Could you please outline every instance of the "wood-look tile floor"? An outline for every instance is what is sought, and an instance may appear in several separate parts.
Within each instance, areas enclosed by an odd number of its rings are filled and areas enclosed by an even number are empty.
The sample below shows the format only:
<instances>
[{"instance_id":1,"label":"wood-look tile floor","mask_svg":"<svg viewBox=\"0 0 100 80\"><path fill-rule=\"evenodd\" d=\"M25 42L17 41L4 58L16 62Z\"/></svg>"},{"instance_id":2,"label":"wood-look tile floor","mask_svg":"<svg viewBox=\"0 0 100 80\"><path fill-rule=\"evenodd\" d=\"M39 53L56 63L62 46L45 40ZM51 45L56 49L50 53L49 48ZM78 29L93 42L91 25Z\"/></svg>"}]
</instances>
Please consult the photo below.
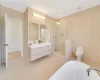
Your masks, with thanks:
<instances>
[{"instance_id":1,"label":"wood-look tile floor","mask_svg":"<svg viewBox=\"0 0 100 80\"><path fill-rule=\"evenodd\" d=\"M62 56L57 55L53 54L51 55L50 55L40 59L33 62L25 63L23 59L22 58L18 58L11 60L9 60L8 64L8 68L6 69L0 69L0 80L47 80L61 67L66 61L66 59Z\"/></svg>"},{"instance_id":2,"label":"wood-look tile floor","mask_svg":"<svg viewBox=\"0 0 100 80\"><path fill-rule=\"evenodd\" d=\"M17 52L9 52L8 54L8 58L9 60L19 58L21 57L21 52L19 51L15 51Z\"/></svg>"},{"instance_id":3,"label":"wood-look tile floor","mask_svg":"<svg viewBox=\"0 0 100 80\"><path fill-rule=\"evenodd\" d=\"M31 62L27 63L26 64L22 58L18 58L9 60L8 64L8 68L6 69L2 68L1 70L0 68L0 80L47 80L62 66L67 62L65 57L64 56L56 55L58 54L53 54L48 56L47 56L38 60ZM100 64L98 64L98 65L91 62L92 65L100 66ZM71 58L74 60L77 58L74 56ZM85 60L84 63L86 63Z\"/></svg>"}]
</instances>

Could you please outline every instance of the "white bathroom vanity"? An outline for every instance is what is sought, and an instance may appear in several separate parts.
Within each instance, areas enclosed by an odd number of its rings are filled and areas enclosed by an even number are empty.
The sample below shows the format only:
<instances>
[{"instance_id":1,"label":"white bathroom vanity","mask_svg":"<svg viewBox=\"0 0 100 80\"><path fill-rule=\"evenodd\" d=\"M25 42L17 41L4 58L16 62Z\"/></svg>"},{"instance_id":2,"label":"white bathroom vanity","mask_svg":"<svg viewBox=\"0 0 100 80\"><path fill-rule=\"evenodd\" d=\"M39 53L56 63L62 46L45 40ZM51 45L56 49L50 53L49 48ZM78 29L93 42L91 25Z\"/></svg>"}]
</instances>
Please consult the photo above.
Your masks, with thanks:
<instances>
[{"instance_id":1,"label":"white bathroom vanity","mask_svg":"<svg viewBox=\"0 0 100 80\"><path fill-rule=\"evenodd\" d=\"M47 43L45 42L46 43L35 44L29 45L29 57L30 61L33 61L40 58L50 54L52 53L52 44L48 42Z\"/></svg>"}]
</instances>

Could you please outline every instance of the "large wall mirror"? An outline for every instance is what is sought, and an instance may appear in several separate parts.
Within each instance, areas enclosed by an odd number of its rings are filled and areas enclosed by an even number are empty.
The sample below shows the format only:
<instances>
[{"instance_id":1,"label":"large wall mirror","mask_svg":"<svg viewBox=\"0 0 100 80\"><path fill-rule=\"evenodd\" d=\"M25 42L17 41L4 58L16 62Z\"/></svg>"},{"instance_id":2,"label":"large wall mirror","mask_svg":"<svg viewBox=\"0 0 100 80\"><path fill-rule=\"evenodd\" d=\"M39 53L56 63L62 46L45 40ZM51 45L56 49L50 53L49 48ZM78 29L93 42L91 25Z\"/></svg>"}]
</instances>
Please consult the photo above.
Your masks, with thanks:
<instances>
[{"instance_id":1,"label":"large wall mirror","mask_svg":"<svg viewBox=\"0 0 100 80\"><path fill-rule=\"evenodd\" d=\"M29 30L29 40L31 43L35 43L38 39L39 41L39 25L34 23L30 23Z\"/></svg>"},{"instance_id":2,"label":"large wall mirror","mask_svg":"<svg viewBox=\"0 0 100 80\"><path fill-rule=\"evenodd\" d=\"M40 39L42 42L46 42L47 41L48 31L47 27L44 25L40 25Z\"/></svg>"},{"instance_id":3,"label":"large wall mirror","mask_svg":"<svg viewBox=\"0 0 100 80\"><path fill-rule=\"evenodd\" d=\"M29 30L29 43L34 43L32 44L41 43L47 42L49 34L48 33L48 29L46 25L42 25L34 23L30 23Z\"/></svg>"}]
</instances>

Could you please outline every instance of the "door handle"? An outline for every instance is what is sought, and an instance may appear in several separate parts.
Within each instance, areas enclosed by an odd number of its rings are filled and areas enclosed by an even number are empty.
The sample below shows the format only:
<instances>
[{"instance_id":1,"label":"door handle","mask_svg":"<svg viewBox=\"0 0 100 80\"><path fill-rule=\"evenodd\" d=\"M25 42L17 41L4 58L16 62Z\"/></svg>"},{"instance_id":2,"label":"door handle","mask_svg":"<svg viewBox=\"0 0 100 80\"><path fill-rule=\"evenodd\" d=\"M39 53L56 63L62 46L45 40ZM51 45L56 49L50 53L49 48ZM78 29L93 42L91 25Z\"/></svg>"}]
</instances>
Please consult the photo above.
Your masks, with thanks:
<instances>
[{"instance_id":1,"label":"door handle","mask_svg":"<svg viewBox=\"0 0 100 80\"><path fill-rule=\"evenodd\" d=\"M8 46L10 44L4 44L4 46Z\"/></svg>"},{"instance_id":2,"label":"door handle","mask_svg":"<svg viewBox=\"0 0 100 80\"><path fill-rule=\"evenodd\" d=\"M32 45L32 43L28 44L31 45Z\"/></svg>"}]
</instances>

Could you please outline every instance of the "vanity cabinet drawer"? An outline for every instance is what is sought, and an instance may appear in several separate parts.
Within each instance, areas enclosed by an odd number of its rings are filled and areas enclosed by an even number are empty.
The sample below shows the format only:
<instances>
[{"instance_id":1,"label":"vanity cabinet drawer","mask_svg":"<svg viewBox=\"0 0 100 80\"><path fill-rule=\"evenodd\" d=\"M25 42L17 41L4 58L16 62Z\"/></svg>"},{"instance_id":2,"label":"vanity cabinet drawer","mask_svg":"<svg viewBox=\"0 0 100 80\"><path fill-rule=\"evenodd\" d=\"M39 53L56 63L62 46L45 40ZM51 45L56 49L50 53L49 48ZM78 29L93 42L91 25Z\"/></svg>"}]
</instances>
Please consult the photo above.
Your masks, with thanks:
<instances>
[{"instance_id":1,"label":"vanity cabinet drawer","mask_svg":"<svg viewBox=\"0 0 100 80\"><path fill-rule=\"evenodd\" d=\"M53 49L50 48L52 47L48 45L48 46L39 47L37 48L31 49L31 54L43 54L45 52L49 52Z\"/></svg>"},{"instance_id":2,"label":"vanity cabinet drawer","mask_svg":"<svg viewBox=\"0 0 100 80\"><path fill-rule=\"evenodd\" d=\"M31 61L32 61L40 58L44 56L48 55L52 53L52 46L51 45L47 45L45 46L38 47L34 48L31 48L30 51L31 57L30 55Z\"/></svg>"}]
</instances>

